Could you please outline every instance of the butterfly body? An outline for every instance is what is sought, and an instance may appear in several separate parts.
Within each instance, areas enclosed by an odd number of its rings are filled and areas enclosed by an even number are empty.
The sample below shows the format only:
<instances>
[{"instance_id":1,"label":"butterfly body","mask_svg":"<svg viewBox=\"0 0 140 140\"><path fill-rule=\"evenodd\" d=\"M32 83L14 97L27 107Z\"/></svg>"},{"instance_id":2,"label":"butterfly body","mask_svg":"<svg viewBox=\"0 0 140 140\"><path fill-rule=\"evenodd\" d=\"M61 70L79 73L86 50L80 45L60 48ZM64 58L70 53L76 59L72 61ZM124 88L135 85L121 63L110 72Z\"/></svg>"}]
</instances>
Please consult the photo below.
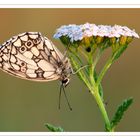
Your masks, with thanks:
<instances>
[{"instance_id":1,"label":"butterfly body","mask_svg":"<svg viewBox=\"0 0 140 140\"><path fill-rule=\"evenodd\" d=\"M72 71L71 65L68 58L63 55L54 45L47 37L43 37L40 32L27 32L23 33L13 37L4 43L0 46L0 68L4 71L17 77L29 80L45 82L59 79L62 83L62 84L67 85L69 82L69 77Z\"/></svg>"}]
</instances>

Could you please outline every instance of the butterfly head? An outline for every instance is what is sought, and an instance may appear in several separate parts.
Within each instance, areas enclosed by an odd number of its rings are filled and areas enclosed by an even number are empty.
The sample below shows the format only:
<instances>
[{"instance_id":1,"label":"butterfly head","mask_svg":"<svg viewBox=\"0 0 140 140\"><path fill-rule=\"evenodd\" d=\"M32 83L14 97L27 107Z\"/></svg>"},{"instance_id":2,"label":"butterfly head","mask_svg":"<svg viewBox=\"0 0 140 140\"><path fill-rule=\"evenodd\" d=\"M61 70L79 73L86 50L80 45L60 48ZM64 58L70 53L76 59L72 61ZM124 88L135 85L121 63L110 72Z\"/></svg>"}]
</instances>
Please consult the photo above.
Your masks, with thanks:
<instances>
[{"instance_id":1,"label":"butterfly head","mask_svg":"<svg viewBox=\"0 0 140 140\"><path fill-rule=\"evenodd\" d=\"M61 81L63 86L66 87L69 83L70 79L68 78L64 78L66 79L62 79L62 81Z\"/></svg>"}]
</instances>

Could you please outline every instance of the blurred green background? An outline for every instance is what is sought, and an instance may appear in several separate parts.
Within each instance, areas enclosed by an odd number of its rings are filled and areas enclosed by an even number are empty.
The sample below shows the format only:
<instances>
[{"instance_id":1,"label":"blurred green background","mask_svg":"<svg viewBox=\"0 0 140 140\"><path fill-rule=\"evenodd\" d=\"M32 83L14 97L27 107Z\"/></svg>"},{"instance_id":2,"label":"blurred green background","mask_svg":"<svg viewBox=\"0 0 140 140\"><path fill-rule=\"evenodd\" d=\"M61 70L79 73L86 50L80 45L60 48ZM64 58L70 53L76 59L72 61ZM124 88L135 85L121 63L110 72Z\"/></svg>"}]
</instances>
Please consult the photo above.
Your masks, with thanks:
<instances>
[{"instance_id":1,"label":"blurred green background","mask_svg":"<svg viewBox=\"0 0 140 140\"><path fill-rule=\"evenodd\" d=\"M66 89L67 95L73 108L73 112L69 110L63 95L61 105L61 110L58 109L58 98L60 81L56 81L44 83L28 81L16 78L0 71L0 131L49 131L43 124L47 122L62 127L67 131L104 131L104 126L102 118L98 108L94 100L82 82L78 79L76 75L72 75L70 84ZM0 9L0 45L14 35L27 31L40 31L44 35L51 39L56 46L63 52L64 48L60 41L52 38L53 34L58 27L64 24L82 24L86 22L98 24L103 24L112 25L116 24L125 25L132 29L134 28L140 34L140 9ZM125 114L124 118L118 126L116 131L140 131L140 91L140 39L134 39L130 46L116 63L114 63L104 78L103 84L105 100L108 103L106 107L110 117L113 115L119 103L121 103L123 99L130 97L134 97L134 103ZM109 54L108 50L102 58L100 68Z\"/></svg>"}]
</instances>

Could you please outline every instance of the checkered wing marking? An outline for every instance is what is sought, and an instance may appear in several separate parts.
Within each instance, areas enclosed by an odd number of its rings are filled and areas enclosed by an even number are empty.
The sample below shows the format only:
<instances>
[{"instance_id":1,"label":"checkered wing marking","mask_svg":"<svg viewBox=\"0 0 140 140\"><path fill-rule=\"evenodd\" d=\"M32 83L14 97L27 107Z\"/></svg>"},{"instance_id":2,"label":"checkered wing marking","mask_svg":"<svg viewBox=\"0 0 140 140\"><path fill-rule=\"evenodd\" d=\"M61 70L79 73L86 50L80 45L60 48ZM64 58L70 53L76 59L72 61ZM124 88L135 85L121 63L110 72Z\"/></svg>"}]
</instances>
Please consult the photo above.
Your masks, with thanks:
<instances>
[{"instance_id":1,"label":"checkered wing marking","mask_svg":"<svg viewBox=\"0 0 140 140\"><path fill-rule=\"evenodd\" d=\"M35 32L25 32L27 33L20 34L17 36L15 36L9 40L4 43L0 48L0 68L6 72L15 76L26 79L38 81L47 81L56 80L60 78L60 77L56 72L58 66L58 62L62 60L63 56L57 49L49 39L42 37L41 33Z\"/></svg>"}]
</instances>

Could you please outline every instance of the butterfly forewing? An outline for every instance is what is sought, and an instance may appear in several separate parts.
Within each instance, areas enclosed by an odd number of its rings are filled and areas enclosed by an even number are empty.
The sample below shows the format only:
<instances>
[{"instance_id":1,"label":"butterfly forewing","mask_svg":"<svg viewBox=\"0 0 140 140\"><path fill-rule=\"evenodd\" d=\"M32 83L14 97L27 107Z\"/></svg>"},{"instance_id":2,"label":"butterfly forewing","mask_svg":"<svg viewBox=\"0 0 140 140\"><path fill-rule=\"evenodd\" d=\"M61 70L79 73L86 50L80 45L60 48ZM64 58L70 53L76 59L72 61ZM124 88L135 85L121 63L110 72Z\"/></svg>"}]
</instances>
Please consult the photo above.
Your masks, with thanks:
<instances>
[{"instance_id":1,"label":"butterfly forewing","mask_svg":"<svg viewBox=\"0 0 140 140\"><path fill-rule=\"evenodd\" d=\"M61 52L57 49L49 39L45 37L42 37L41 33L37 32L26 32L13 37L9 40L2 44L0 48L0 65L1 69L7 72L12 75L31 80L40 81L48 81L55 80L60 78L60 75L57 73L59 66L60 63L64 57Z\"/></svg>"}]
</instances>

